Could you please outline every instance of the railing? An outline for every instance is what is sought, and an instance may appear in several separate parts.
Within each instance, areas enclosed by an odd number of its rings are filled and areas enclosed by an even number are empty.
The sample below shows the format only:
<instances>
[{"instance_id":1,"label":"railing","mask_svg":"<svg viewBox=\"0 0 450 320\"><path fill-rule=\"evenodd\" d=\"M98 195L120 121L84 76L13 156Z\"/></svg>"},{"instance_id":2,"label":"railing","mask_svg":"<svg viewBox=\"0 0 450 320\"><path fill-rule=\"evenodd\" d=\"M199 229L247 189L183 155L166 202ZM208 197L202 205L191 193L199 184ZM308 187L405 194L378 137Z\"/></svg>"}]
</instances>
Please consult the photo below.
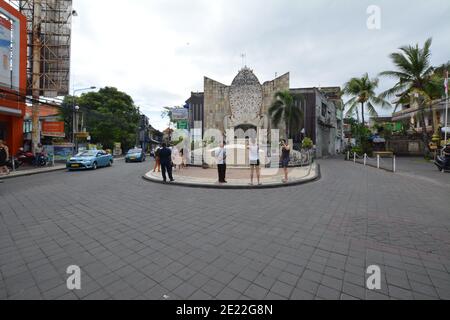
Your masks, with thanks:
<instances>
[{"instance_id":1,"label":"railing","mask_svg":"<svg viewBox=\"0 0 450 320\"><path fill-rule=\"evenodd\" d=\"M372 158L365 154L362 156L360 156L355 153L354 152L352 156L350 152L347 152L346 160L348 161L352 161L355 163L363 164L364 166L368 166L388 171L395 173L397 171L396 162L396 156L394 155L393 154L392 161L386 161L379 155L378 154L376 158Z\"/></svg>"}]
</instances>

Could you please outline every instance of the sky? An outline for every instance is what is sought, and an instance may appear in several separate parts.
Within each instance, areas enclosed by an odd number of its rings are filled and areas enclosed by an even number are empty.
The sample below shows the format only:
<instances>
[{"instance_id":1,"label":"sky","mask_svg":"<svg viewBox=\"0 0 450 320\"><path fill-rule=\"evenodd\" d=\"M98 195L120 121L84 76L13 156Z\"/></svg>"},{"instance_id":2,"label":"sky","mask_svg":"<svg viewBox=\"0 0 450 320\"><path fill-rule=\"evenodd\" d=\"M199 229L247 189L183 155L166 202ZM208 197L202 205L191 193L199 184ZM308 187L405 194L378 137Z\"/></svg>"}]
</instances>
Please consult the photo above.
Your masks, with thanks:
<instances>
[{"instance_id":1,"label":"sky","mask_svg":"<svg viewBox=\"0 0 450 320\"><path fill-rule=\"evenodd\" d=\"M98 87L113 86L130 95L155 128L162 130L168 127L168 119L160 118L164 106L181 106L190 96L190 92L203 91L203 80L205 76L229 85L244 64L253 69L261 83L272 80L275 76L290 72L291 88L308 87L343 86L350 78L360 76L368 71L370 77L377 77L380 72L394 69L388 55L404 45L423 45L427 38L432 37L432 64L439 65L450 60L450 0L397 0L393 1L357 0L264 0L94 0L74 0L73 5L78 14L73 20L71 82L72 89L94 86ZM368 29L367 22L374 12L367 13L368 7L373 5L380 9L379 29ZM393 85L392 79L381 78L378 93ZM380 115L388 115L391 111L380 110ZM246 57L244 62L241 56L244 52Z\"/></svg>"}]
</instances>

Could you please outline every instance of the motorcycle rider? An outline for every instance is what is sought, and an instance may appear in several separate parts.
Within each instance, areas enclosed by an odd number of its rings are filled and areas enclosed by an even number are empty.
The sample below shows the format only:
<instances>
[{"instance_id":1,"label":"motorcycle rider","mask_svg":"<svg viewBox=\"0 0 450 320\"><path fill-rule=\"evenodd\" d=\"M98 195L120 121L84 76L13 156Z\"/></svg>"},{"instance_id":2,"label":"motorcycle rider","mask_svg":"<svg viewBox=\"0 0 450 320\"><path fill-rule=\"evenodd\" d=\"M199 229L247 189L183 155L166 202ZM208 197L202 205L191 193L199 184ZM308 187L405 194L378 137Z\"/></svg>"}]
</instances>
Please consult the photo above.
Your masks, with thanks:
<instances>
[{"instance_id":1,"label":"motorcycle rider","mask_svg":"<svg viewBox=\"0 0 450 320\"><path fill-rule=\"evenodd\" d=\"M42 162L43 164L43 159L45 159L44 149L42 144L40 143L39 143L35 151L36 151L35 156L35 165L40 166Z\"/></svg>"}]
</instances>

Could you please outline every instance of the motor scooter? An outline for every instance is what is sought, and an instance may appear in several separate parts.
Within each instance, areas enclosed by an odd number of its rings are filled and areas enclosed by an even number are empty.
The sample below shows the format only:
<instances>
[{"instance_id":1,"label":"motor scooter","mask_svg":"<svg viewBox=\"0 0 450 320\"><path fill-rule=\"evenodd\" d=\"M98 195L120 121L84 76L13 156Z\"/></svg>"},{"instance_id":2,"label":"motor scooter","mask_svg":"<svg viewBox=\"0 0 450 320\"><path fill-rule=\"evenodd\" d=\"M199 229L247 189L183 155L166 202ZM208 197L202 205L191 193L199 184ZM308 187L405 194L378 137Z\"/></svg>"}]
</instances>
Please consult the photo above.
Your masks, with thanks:
<instances>
[{"instance_id":1,"label":"motor scooter","mask_svg":"<svg viewBox=\"0 0 450 320\"><path fill-rule=\"evenodd\" d=\"M434 163L438 168L441 171L450 171L450 156L446 155L442 156L437 156L435 161Z\"/></svg>"}]
</instances>

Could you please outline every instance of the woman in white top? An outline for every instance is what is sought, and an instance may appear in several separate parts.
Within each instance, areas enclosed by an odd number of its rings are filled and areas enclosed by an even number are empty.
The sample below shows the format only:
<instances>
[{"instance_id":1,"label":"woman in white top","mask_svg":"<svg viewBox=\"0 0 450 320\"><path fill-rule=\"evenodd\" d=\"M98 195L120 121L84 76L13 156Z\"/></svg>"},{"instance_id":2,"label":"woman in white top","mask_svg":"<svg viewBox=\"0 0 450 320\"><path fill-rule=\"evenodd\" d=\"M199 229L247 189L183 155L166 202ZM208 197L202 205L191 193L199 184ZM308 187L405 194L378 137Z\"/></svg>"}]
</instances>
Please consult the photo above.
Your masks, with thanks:
<instances>
[{"instance_id":1,"label":"woman in white top","mask_svg":"<svg viewBox=\"0 0 450 320\"><path fill-rule=\"evenodd\" d=\"M260 167L259 150L259 146L256 142L255 138L251 138L250 142L247 148L249 151L249 158L251 170L251 181L250 185L253 185L254 173L255 169L256 171L258 185L262 185L260 182Z\"/></svg>"}]
</instances>

